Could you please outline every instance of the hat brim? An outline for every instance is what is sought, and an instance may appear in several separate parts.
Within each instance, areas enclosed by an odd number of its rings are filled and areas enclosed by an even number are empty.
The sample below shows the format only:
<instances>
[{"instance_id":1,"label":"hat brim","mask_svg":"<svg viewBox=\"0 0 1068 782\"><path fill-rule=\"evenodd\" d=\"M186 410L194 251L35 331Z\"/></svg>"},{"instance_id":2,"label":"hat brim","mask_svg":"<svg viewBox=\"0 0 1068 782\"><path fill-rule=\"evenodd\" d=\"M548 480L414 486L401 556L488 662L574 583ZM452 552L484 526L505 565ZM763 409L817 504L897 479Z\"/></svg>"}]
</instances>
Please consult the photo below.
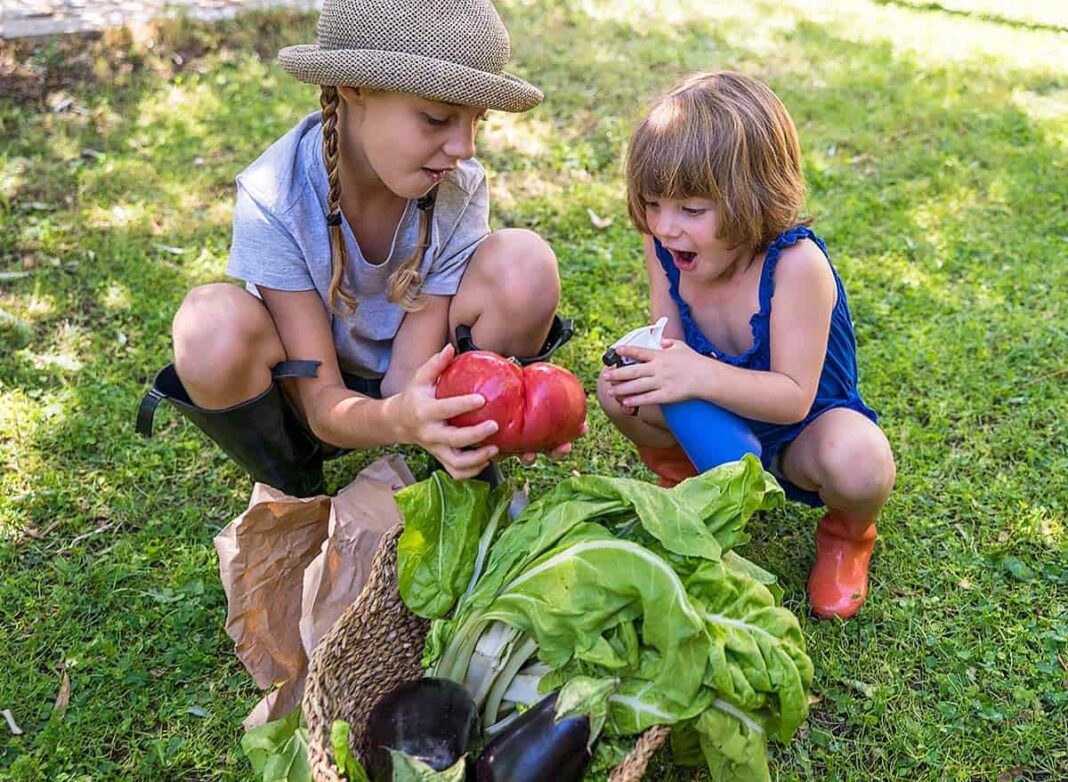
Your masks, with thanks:
<instances>
[{"instance_id":1,"label":"hat brim","mask_svg":"<svg viewBox=\"0 0 1068 782\"><path fill-rule=\"evenodd\" d=\"M299 45L284 48L279 52L278 61L285 70L300 81L322 85L364 86L379 89L410 93L434 100L510 112L523 112L536 106L544 99L541 91L525 81L509 74L494 74L447 61L399 52L355 49L323 49L316 45Z\"/></svg>"}]
</instances>

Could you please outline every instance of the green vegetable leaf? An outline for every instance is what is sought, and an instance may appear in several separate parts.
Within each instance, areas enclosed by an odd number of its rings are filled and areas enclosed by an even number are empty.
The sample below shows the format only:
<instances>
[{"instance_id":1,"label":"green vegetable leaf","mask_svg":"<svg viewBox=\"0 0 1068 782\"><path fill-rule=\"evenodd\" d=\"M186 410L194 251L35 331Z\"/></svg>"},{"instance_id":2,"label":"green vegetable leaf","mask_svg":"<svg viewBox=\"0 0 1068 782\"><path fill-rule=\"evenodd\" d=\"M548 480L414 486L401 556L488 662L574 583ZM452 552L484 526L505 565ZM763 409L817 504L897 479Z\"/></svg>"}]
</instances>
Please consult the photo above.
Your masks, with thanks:
<instances>
[{"instance_id":1,"label":"green vegetable leaf","mask_svg":"<svg viewBox=\"0 0 1068 782\"><path fill-rule=\"evenodd\" d=\"M350 751L349 739L351 730L349 724L342 720L335 720L331 727L331 744L336 766L345 776L349 782L370 782L368 775Z\"/></svg>"},{"instance_id":2,"label":"green vegetable leaf","mask_svg":"<svg viewBox=\"0 0 1068 782\"><path fill-rule=\"evenodd\" d=\"M687 590L705 621L710 640L709 682L726 700L746 710L770 709L780 719L779 734L785 741L808 715L807 694L813 678L813 666L805 651L804 641L797 618L786 609L777 606L773 595L764 585L720 563L709 562L702 565L686 582Z\"/></svg>"},{"instance_id":3,"label":"green vegetable leaf","mask_svg":"<svg viewBox=\"0 0 1068 782\"><path fill-rule=\"evenodd\" d=\"M767 587L772 594L776 605L781 605L783 594L782 588L778 585L776 576L733 551L728 551L723 556L722 560L725 567L734 572L753 579Z\"/></svg>"},{"instance_id":4,"label":"green vegetable leaf","mask_svg":"<svg viewBox=\"0 0 1068 782\"><path fill-rule=\"evenodd\" d=\"M711 778L717 780L730 780L734 782L770 782L766 748L766 732L760 717L737 709L723 701L715 700L711 707L703 712L695 723Z\"/></svg>"},{"instance_id":5,"label":"green vegetable leaf","mask_svg":"<svg viewBox=\"0 0 1068 782\"><path fill-rule=\"evenodd\" d=\"M480 535L490 521L490 490L487 483L480 481L456 481L442 471L437 471L430 478L405 488L394 496L405 519L404 530L397 544L398 572L398 587L405 604L417 615L427 618L437 618L448 612L467 587L473 573L479 548Z\"/></svg>"},{"instance_id":6,"label":"green vegetable leaf","mask_svg":"<svg viewBox=\"0 0 1068 782\"><path fill-rule=\"evenodd\" d=\"M263 782L313 782L307 754L307 731L299 706L282 718L254 728L246 733L241 740L241 746L256 773Z\"/></svg>"},{"instance_id":7,"label":"green vegetable leaf","mask_svg":"<svg viewBox=\"0 0 1068 782\"><path fill-rule=\"evenodd\" d=\"M599 514L599 520L607 526L613 521L636 516L643 527L667 549L677 554L713 559L720 559L721 545L707 528L702 517L689 499L689 495L631 479L613 478L601 476L579 476L563 481L549 497L550 502L573 502L577 500L601 500L607 503Z\"/></svg>"},{"instance_id":8,"label":"green vegetable leaf","mask_svg":"<svg viewBox=\"0 0 1068 782\"><path fill-rule=\"evenodd\" d=\"M759 460L753 454L746 454L741 460L724 464L697 476L687 479L671 490L703 520L707 528L716 538L725 551L749 541L743 527L755 512L782 506L786 495L773 476L764 470Z\"/></svg>"},{"instance_id":9,"label":"green vegetable leaf","mask_svg":"<svg viewBox=\"0 0 1068 782\"><path fill-rule=\"evenodd\" d=\"M613 650L601 633L619 623L641 617L641 640L673 664L661 666L655 681L665 695L683 705L692 701L701 685L710 647L702 616L694 608L678 575L660 558L638 544L611 538L581 541L549 553L501 589L501 594L486 610L483 618L500 620L523 629L537 640L539 660L551 667L559 667L573 657L599 663L614 656Z\"/></svg>"},{"instance_id":10,"label":"green vegetable leaf","mask_svg":"<svg viewBox=\"0 0 1068 782\"><path fill-rule=\"evenodd\" d=\"M591 729L588 746L592 747L600 733L606 720L609 707L609 697L619 687L620 681L614 678L598 678L579 676L571 679L562 687L558 695L555 713L555 721L577 716L589 717Z\"/></svg>"},{"instance_id":11,"label":"green vegetable leaf","mask_svg":"<svg viewBox=\"0 0 1068 782\"><path fill-rule=\"evenodd\" d=\"M392 782L464 782L466 774L466 756L462 757L452 766L440 772L435 770L421 761L395 749L390 749L393 771Z\"/></svg>"},{"instance_id":12,"label":"green vegetable leaf","mask_svg":"<svg viewBox=\"0 0 1068 782\"><path fill-rule=\"evenodd\" d=\"M654 682L635 678L623 680L609 699L609 709L606 732L616 735L636 735L653 726L661 724L674 724L696 717L709 707L713 699L712 693L707 687L701 688L691 701L682 705L664 695Z\"/></svg>"}]
</instances>

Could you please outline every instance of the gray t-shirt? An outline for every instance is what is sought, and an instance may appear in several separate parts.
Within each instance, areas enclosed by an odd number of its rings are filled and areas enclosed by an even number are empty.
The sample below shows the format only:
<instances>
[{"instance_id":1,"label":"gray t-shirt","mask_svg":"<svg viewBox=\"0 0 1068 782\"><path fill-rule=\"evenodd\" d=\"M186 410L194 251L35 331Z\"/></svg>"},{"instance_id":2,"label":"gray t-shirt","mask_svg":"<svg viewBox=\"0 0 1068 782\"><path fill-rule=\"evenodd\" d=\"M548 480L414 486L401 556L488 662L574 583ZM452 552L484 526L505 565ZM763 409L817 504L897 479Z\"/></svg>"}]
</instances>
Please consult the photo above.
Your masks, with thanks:
<instances>
[{"instance_id":1,"label":"gray t-shirt","mask_svg":"<svg viewBox=\"0 0 1068 782\"><path fill-rule=\"evenodd\" d=\"M390 275L411 253L418 240L418 208L410 200L397 227L387 261L375 266L364 259L344 214L341 225L347 256L343 287L354 295L359 305L354 314L341 301L336 311L330 312L328 294L331 279L330 244L325 218L328 186L322 154L321 114L310 114L237 176L237 197L233 215L233 232L227 275L246 281L249 291L257 293L256 286L287 291L316 290L330 315L333 337L341 370L365 377L382 377L388 368L392 343L406 311L386 298ZM421 292L440 295L455 295L470 257L488 233L488 189L484 169L474 159L463 161L438 186L429 246L420 270L423 280Z\"/></svg>"}]
</instances>

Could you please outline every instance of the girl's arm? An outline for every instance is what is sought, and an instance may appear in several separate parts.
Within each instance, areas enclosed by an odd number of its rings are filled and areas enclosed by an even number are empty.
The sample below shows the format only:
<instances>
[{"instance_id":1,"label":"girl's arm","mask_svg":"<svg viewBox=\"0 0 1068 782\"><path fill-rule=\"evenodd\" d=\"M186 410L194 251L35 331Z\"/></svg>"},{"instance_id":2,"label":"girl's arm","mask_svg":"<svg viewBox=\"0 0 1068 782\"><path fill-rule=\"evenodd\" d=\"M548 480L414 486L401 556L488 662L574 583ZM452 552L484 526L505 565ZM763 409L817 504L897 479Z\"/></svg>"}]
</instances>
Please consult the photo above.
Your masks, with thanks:
<instances>
[{"instance_id":1,"label":"girl's arm","mask_svg":"<svg viewBox=\"0 0 1068 782\"><path fill-rule=\"evenodd\" d=\"M483 406L486 401L478 394L438 400L434 395L434 383L453 355L451 345L434 353L413 373L401 392L379 401L345 388L338 365L327 314L315 291L288 292L259 287L261 295L272 316L288 358L321 361L317 378L296 379L297 399L314 434L325 442L346 448L365 448L393 444L417 444L433 454L455 478L468 478L477 474L498 451L492 446L463 450L483 441L497 430L496 423L489 421L472 427L452 427L447 424L448 419Z\"/></svg>"},{"instance_id":2,"label":"girl's arm","mask_svg":"<svg viewBox=\"0 0 1068 782\"><path fill-rule=\"evenodd\" d=\"M320 361L317 377L295 380L299 404L313 433L322 441L344 448L366 448L396 443L402 439L397 417L388 415L384 401L372 399L349 390L344 384L337 360L328 316L316 291L283 291L259 287L260 294L274 321L288 358Z\"/></svg>"},{"instance_id":3,"label":"girl's arm","mask_svg":"<svg viewBox=\"0 0 1068 782\"><path fill-rule=\"evenodd\" d=\"M803 420L812 407L825 359L832 311L836 302L836 287L829 263L816 245L808 240L783 251L775 270L775 289L770 326L770 371L745 370L706 358L701 377L702 391L699 395L746 417L769 422L787 424Z\"/></svg>"},{"instance_id":4,"label":"girl's arm","mask_svg":"<svg viewBox=\"0 0 1068 782\"><path fill-rule=\"evenodd\" d=\"M406 314L392 343L390 363L382 382L382 392L385 397L393 396L407 386L419 368L448 342L448 313L452 297L443 295L424 295L425 305L420 309Z\"/></svg>"},{"instance_id":5,"label":"girl's arm","mask_svg":"<svg viewBox=\"0 0 1068 782\"><path fill-rule=\"evenodd\" d=\"M749 418L776 423L792 423L802 420L811 408L816 393L826 351L831 315L836 299L836 286L828 263L816 245L806 241L783 252L776 269L776 286L770 326L771 350L771 371L741 369L698 354L680 340L672 339L664 351L622 347L620 354L639 360L641 364L612 370L606 374L622 404L630 406L667 403L689 398L702 398Z\"/></svg>"}]
</instances>

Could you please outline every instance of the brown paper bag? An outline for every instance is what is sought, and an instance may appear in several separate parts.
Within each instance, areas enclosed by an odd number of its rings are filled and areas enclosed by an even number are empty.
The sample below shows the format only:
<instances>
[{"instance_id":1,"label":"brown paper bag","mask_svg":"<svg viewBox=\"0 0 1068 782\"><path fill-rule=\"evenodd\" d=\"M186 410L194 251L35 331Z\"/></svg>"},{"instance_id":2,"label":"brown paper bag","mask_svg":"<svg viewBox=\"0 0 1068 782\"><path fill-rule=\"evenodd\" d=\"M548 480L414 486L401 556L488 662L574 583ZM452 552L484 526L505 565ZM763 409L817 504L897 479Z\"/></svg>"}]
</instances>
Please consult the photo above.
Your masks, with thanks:
<instances>
[{"instance_id":1,"label":"brown paper bag","mask_svg":"<svg viewBox=\"0 0 1068 782\"><path fill-rule=\"evenodd\" d=\"M308 659L317 642L364 586L380 536L401 519L392 493L415 481L401 455L390 455L368 466L332 500L327 496L299 499L257 482L247 510L221 531L214 541L220 562L220 574L228 602L226 630L235 643L235 651L260 689L276 686L245 719L245 730L287 714L302 698Z\"/></svg>"},{"instance_id":2,"label":"brown paper bag","mask_svg":"<svg viewBox=\"0 0 1068 782\"><path fill-rule=\"evenodd\" d=\"M309 563L304 572L300 627L300 634L304 650L309 659L322 636L330 629L341 614L358 596L369 575L372 561L382 535L403 520L392 495L415 481L402 456L394 454L379 460L364 470L333 499L327 539L323 542L320 554Z\"/></svg>"},{"instance_id":3,"label":"brown paper bag","mask_svg":"<svg viewBox=\"0 0 1068 782\"><path fill-rule=\"evenodd\" d=\"M236 653L261 689L294 678L307 661L299 637L300 599L304 568L317 555L326 536L331 502L326 496L298 499L258 482L254 487L248 509L221 531L214 541L220 562L220 574L228 603L226 630L235 643Z\"/></svg>"}]
</instances>

